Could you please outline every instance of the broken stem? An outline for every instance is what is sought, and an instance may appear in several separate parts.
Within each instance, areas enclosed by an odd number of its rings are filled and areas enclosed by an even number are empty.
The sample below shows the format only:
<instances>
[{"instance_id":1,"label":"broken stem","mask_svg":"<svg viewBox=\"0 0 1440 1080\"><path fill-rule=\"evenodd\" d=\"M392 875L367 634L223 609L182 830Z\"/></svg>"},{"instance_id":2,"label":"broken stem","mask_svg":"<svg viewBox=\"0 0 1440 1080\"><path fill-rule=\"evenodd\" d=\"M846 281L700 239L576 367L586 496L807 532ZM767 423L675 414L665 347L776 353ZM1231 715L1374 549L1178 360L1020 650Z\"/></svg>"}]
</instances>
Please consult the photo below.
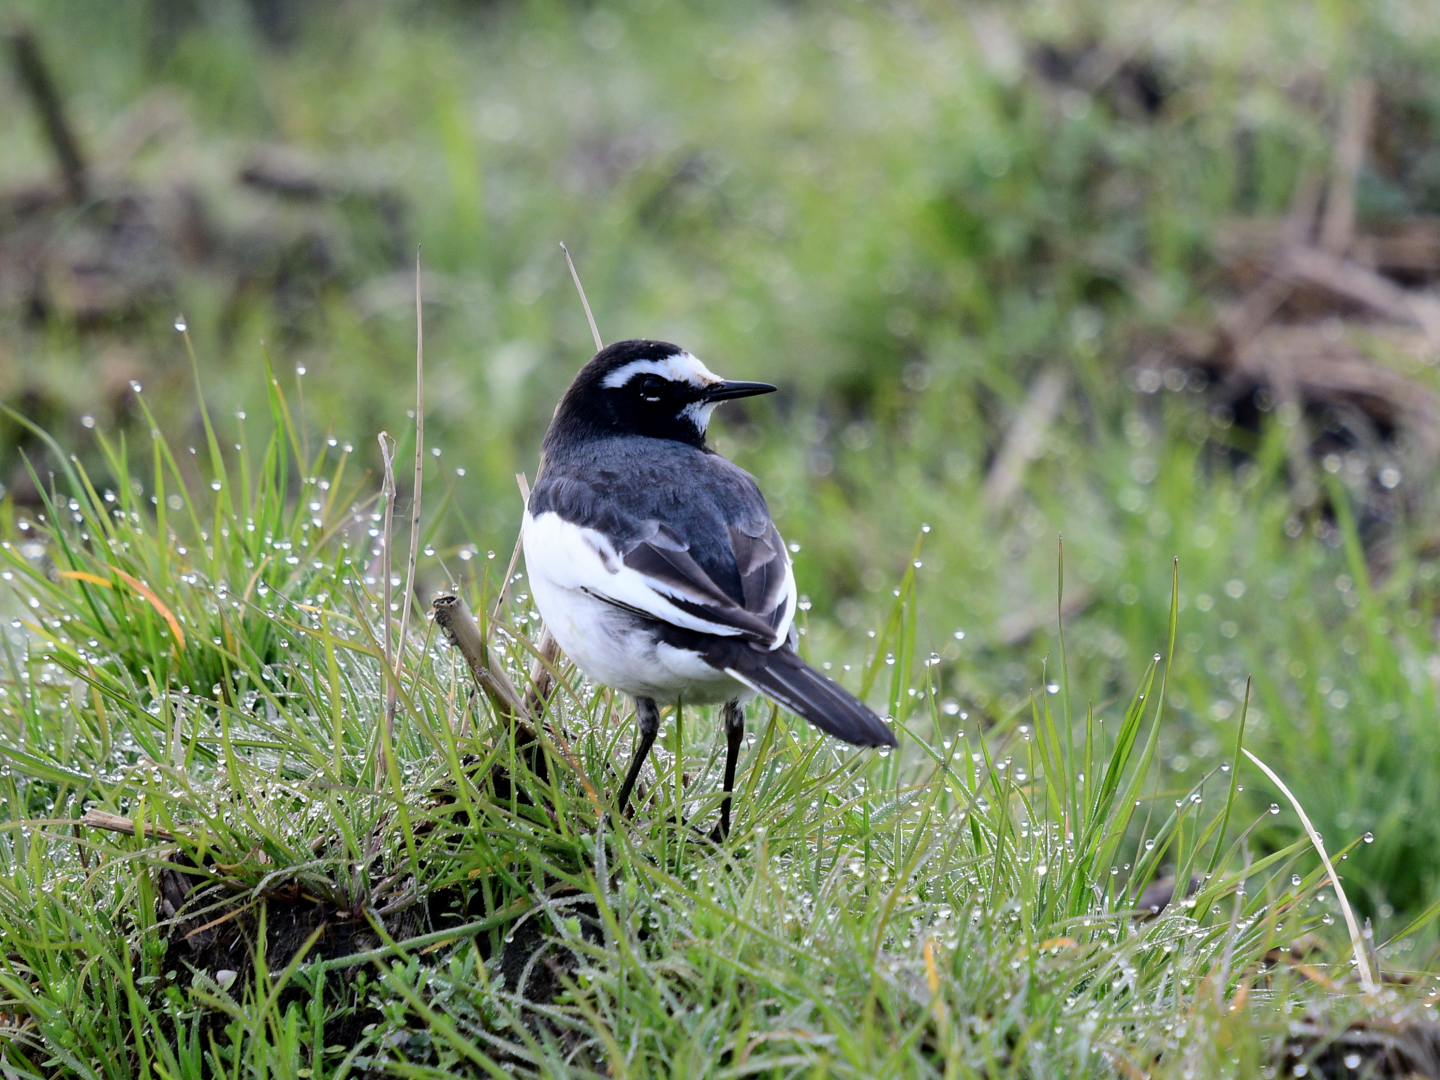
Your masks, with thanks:
<instances>
[{"instance_id":1,"label":"broken stem","mask_svg":"<svg viewBox=\"0 0 1440 1080\"><path fill-rule=\"evenodd\" d=\"M473 616L463 598L453 594L443 594L436 597L432 605L435 620L452 644L464 657L475 681L491 700L498 714L510 714L521 720L529 720L529 713L510 679L491 652Z\"/></svg>"}]
</instances>

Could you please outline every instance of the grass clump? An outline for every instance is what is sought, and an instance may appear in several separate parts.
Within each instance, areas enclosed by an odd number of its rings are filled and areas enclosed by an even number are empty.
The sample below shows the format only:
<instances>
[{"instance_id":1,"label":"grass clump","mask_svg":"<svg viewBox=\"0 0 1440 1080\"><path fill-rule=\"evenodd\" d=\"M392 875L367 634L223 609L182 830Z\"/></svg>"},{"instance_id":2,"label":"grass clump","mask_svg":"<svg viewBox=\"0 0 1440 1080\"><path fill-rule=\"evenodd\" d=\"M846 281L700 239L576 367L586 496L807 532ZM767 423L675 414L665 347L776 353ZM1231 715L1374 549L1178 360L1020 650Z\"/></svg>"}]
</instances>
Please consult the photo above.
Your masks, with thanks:
<instances>
[{"instance_id":1,"label":"grass clump","mask_svg":"<svg viewBox=\"0 0 1440 1080\"><path fill-rule=\"evenodd\" d=\"M311 455L273 378L269 434L227 455L207 420L207 455L177 456L156 432L143 481L125 444L105 445L105 482L57 454L44 511L1 548L13 597L0 706L0 1057L9 1076L694 1075L978 1076L1239 1075L1321 1058L1362 1020L1400 1025L1425 1012L1424 989L1359 993L1323 871L1305 840L1265 847L1238 799L1242 709L1226 763L1173 790L1156 767L1180 607L1175 580L1164 646L1128 699L1082 710L1072 699L1064 652L1027 707L986 730L946 707L945 666L921 641L914 562L854 682L890 710L905 733L898 753L859 754L753 705L731 839L718 847L702 837L719 806L716 718L706 709L671 715L630 821L607 815L630 730L623 700L563 669L534 742L472 686L467 666L428 629L396 644L394 739L386 738L380 524L344 471L346 453L326 443ZM526 690L540 624L519 581L482 629L512 682ZM475 611L489 613L499 582L471 559L457 585ZM1315 1034L1300 1040L1291 1022L1303 1016Z\"/></svg>"}]
</instances>

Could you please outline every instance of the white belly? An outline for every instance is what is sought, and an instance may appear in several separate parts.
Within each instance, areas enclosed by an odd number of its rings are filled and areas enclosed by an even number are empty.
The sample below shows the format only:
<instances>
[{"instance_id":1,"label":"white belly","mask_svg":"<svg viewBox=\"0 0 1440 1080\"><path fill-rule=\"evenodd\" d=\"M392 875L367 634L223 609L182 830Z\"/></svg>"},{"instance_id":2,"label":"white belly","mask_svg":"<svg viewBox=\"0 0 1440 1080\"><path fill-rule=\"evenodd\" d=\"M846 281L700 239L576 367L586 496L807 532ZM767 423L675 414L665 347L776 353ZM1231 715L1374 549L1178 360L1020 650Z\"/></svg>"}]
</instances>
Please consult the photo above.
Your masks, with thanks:
<instances>
[{"instance_id":1,"label":"white belly","mask_svg":"<svg viewBox=\"0 0 1440 1080\"><path fill-rule=\"evenodd\" d=\"M550 566L540 552L532 551L533 525L527 513L524 532L527 570L532 596L547 626L566 655L588 678L635 696L649 697L666 704L682 697L686 703L706 704L753 696L753 692L704 662L698 654L657 642L652 628L642 619L603 601L562 579L573 575L569 566Z\"/></svg>"}]
</instances>

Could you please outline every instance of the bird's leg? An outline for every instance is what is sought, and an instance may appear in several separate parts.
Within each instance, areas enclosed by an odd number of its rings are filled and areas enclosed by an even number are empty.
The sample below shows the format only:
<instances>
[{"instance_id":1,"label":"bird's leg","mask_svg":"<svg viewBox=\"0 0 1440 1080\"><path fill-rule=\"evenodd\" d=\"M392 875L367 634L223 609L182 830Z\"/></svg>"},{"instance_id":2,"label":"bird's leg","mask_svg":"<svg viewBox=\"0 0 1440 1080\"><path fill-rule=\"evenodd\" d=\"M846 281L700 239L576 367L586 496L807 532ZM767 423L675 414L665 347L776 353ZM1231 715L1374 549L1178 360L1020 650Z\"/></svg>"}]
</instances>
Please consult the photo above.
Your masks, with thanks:
<instances>
[{"instance_id":1,"label":"bird's leg","mask_svg":"<svg viewBox=\"0 0 1440 1080\"><path fill-rule=\"evenodd\" d=\"M727 749L723 788L724 794L721 805L721 818L711 838L718 842L722 841L729 835L732 795L739 751L743 737L745 720L743 708L738 699L733 699L722 705L722 715L724 720Z\"/></svg>"},{"instance_id":2,"label":"bird's leg","mask_svg":"<svg viewBox=\"0 0 1440 1080\"><path fill-rule=\"evenodd\" d=\"M643 765L658 734L660 719L658 706L652 698L636 697L635 700L638 735L631 764L616 800L621 814L626 812L629 797Z\"/></svg>"}]
</instances>

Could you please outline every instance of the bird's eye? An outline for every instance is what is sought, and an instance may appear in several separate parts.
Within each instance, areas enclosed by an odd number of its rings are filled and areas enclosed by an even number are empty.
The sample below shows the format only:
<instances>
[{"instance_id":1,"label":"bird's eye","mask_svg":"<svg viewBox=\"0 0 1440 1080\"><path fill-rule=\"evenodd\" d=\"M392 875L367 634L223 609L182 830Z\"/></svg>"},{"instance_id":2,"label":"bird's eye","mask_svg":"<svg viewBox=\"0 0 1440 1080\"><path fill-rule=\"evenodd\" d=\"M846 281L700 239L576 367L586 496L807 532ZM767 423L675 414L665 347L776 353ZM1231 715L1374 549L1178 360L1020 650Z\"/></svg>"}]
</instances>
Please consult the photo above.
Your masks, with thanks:
<instances>
[{"instance_id":1,"label":"bird's eye","mask_svg":"<svg viewBox=\"0 0 1440 1080\"><path fill-rule=\"evenodd\" d=\"M647 401L659 401L666 381L662 378L654 375L648 375L641 380L640 387L642 395Z\"/></svg>"}]
</instances>

